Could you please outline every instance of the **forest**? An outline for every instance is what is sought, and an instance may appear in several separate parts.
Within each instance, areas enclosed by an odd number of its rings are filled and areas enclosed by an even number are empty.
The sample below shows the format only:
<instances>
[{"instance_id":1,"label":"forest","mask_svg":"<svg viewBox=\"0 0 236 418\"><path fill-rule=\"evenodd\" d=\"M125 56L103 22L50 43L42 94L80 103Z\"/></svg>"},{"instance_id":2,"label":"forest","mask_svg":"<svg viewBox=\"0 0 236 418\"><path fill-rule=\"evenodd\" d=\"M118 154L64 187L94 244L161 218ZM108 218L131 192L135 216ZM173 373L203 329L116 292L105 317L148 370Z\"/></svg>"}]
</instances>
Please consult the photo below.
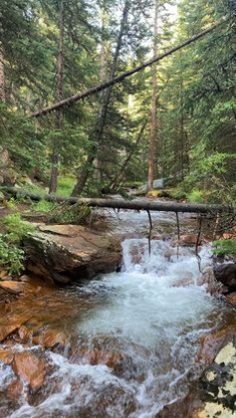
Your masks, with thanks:
<instances>
[{"instance_id":1,"label":"forest","mask_svg":"<svg viewBox=\"0 0 236 418\"><path fill-rule=\"evenodd\" d=\"M0 0L0 418L197 418L235 418L236 339L236 75L236 0Z\"/></svg>"},{"instance_id":2,"label":"forest","mask_svg":"<svg viewBox=\"0 0 236 418\"><path fill-rule=\"evenodd\" d=\"M9 153L10 167L1 180L3 185L27 185L28 180L52 193L97 196L104 192L116 192L123 188L147 183L150 191L153 187L153 179L166 178L175 187L174 195L185 197L191 201L232 202L235 197L235 62L235 4L232 0L212 1L158 1L154 6L153 1L92 1L88 3L77 1L41 1L25 0L9 2L2 0L0 21L1 39L0 73L1 121L1 144L4 164L4 152ZM86 91L128 71L184 42L203 30L220 21L219 25L204 37L118 83L73 104L37 117L31 116L35 112L80 92Z\"/></svg>"}]
</instances>

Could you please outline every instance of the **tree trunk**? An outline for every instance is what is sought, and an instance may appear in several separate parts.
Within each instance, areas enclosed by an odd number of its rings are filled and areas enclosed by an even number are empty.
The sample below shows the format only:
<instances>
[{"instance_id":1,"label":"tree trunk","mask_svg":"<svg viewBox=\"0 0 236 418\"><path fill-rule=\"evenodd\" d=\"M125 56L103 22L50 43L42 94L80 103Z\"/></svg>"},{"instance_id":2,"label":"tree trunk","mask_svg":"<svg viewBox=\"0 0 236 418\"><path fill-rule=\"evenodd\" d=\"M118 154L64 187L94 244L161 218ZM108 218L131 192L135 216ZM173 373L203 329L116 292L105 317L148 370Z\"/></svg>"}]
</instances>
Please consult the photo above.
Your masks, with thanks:
<instances>
[{"instance_id":1,"label":"tree trunk","mask_svg":"<svg viewBox=\"0 0 236 418\"><path fill-rule=\"evenodd\" d=\"M5 82L4 65L4 58L2 50L0 49L0 100L1 102L5 102L6 98L5 91ZM0 47L1 48L1 45Z\"/></svg>"},{"instance_id":2,"label":"tree trunk","mask_svg":"<svg viewBox=\"0 0 236 418\"><path fill-rule=\"evenodd\" d=\"M143 134L147 124L147 121L145 121L142 126L139 132L135 143L132 149L125 160L121 167L121 168L115 177L110 184L109 188L112 192L116 190L116 189L120 184L124 177L125 171L126 168L132 158L133 155L142 138Z\"/></svg>"},{"instance_id":3,"label":"tree trunk","mask_svg":"<svg viewBox=\"0 0 236 418\"><path fill-rule=\"evenodd\" d=\"M100 113L96 131L95 136L94 143L90 152L87 158L87 161L78 174L77 178L77 182L74 188L72 196L80 195L83 190L85 186L87 180L92 169L92 165L96 157L102 138L106 121L108 109L109 104L112 90L112 85L109 88L105 90L102 98L103 102ZM125 30L129 9L129 0L126 0L124 6L120 27L120 29L115 52L111 71L110 78L114 79L117 68L118 60L122 44L122 40Z\"/></svg>"},{"instance_id":4,"label":"tree trunk","mask_svg":"<svg viewBox=\"0 0 236 418\"><path fill-rule=\"evenodd\" d=\"M153 187L153 182L157 175L157 63L154 63L152 69L152 93L151 116L151 123L150 134L149 147L148 168L148 190L151 190ZM158 0L155 0L154 26L153 49L153 54L154 60L157 56L157 51L158 19Z\"/></svg>"},{"instance_id":5,"label":"tree trunk","mask_svg":"<svg viewBox=\"0 0 236 418\"><path fill-rule=\"evenodd\" d=\"M116 84L121 83L127 78L132 76L137 73L151 66L165 58L170 56L181 49L191 44L205 36L220 26L226 23L229 20L223 18L213 25L206 29L200 32L176 46L161 54L155 58L147 61L140 65L119 75L116 77L83 92L79 92L52 105L34 112L29 115L31 117L40 117L57 110L66 107L70 107L75 103L109 88Z\"/></svg>"},{"instance_id":6,"label":"tree trunk","mask_svg":"<svg viewBox=\"0 0 236 418\"><path fill-rule=\"evenodd\" d=\"M107 61L109 48L108 43L108 41L106 37L106 33L108 25L109 19L108 14L106 8L106 3L104 0L101 6L101 30L102 34L101 39L100 65L100 83L104 83L107 77L107 65L108 65ZM101 181L102 181L103 177L103 161L100 157L103 153L103 142L101 137L100 151L100 155L99 156L99 152L96 159L94 163L94 165L96 169L96 178ZM102 99L103 95L101 95L101 106L102 104Z\"/></svg>"},{"instance_id":7,"label":"tree trunk","mask_svg":"<svg viewBox=\"0 0 236 418\"><path fill-rule=\"evenodd\" d=\"M145 199L138 199L130 200L110 198L111 199L89 198L79 198L75 197L65 198L59 196L45 195L44 196L26 192L20 189L12 187L2 187L1 190L14 196L19 197L28 197L34 201L39 201L44 200L52 202L85 205L89 207L110 208L118 209L155 211L189 213L198 213L214 215L218 213L223 213L224 215L236 213L236 206L227 206L216 204L194 204L188 203L164 202L156 201Z\"/></svg>"},{"instance_id":8,"label":"tree trunk","mask_svg":"<svg viewBox=\"0 0 236 418\"><path fill-rule=\"evenodd\" d=\"M56 100L59 101L63 99L63 78L64 56L64 0L61 0L60 7L60 14L59 18L60 22L59 45L59 49L57 61L56 76L56 90L55 92ZM53 138L52 163L50 180L49 189L49 193L55 193L57 190L58 176L59 154L59 148L58 141L56 137ZM63 113L62 109L58 109L56 116L56 129L60 131L63 126Z\"/></svg>"}]
</instances>

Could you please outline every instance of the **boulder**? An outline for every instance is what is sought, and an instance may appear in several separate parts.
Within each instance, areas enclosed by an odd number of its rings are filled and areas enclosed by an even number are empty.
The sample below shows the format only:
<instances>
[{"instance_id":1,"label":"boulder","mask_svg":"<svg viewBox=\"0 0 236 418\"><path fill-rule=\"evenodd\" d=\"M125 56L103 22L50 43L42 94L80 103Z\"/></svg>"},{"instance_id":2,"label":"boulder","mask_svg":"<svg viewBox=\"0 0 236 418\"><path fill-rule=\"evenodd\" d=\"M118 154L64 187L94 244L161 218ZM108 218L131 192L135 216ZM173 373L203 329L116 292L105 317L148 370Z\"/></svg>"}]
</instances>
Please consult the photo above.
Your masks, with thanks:
<instances>
[{"instance_id":1,"label":"boulder","mask_svg":"<svg viewBox=\"0 0 236 418\"><path fill-rule=\"evenodd\" d=\"M208 334L201 336L199 340L199 349L196 355L196 362L200 364L208 365L212 364L220 350L235 336L236 330L236 323L227 326L217 331L212 332Z\"/></svg>"},{"instance_id":2,"label":"boulder","mask_svg":"<svg viewBox=\"0 0 236 418\"><path fill-rule=\"evenodd\" d=\"M20 397L22 395L24 388L23 384L20 380L16 379L15 379L8 385L7 390L7 397L12 400L14 401Z\"/></svg>"},{"instance_id":3,"label":"boulder","mask_svg":"<svg viewBox=\"0 0 236 418\"><path fill-rule=\"evenodd\" d=\"M228 264L216 265L214 268L214 273L217 281L221 282L223 285L227 287L229 292L232 292L236 290L236 264L234 263L230 263L232 264Z\"/></svg>"},{"instance_id":4,"label":"boulder","mask_svg":"<svg viewBox=\"0 0 236 418\"><path fill-rule=\"evenodd\" d=\"M189 234L187 235L181 235L180 238L180 245L187 246L196 246L197 242L197 235L195 234ZM201 241L197 244L201 245Z\"/></svg>"},{"instance_id":5,"label":"boulder","mask_svg":"<svg viewBox=\"0 0 236 418\"><path fill-rule=\"evenodd\" d=\"M19 295L17 294L21 294L24 290L25 286L23 285L25 284L18 281L14 281L6 280L1 282L0 283L0 288L4 290L9 293Z\"/></svg>"},{"instance_id":6,"label":"boulder","mask_svg":"<svg viewBox=\"0 0 236 418\"><path fill-rule=\"evenodd\" d=\"M119 241L105 233L91 231L90 229L82 226L74 225L46 225L40 227L40 232L27 237L24 243L28 261L27 266L28 270L57 283L66 284L80 279L91 278L101 273L106 273L114 271L120 266L121 260L121 247Z\"/></svg>"},{"instance_id":7,"label":"boulder","mask_svg":"<svg viewBox=\"0 0 236 418\"><path fill-rule=\"evenodd\" d=\"M46 372L46 364L44 358L39 357L31 352L25 351L27 352L19 352L14 354L14 359L12 365L13 369L17 376L21 378L24 381L28 383L32 390L37 390L42 387L45 378Z\"/></svg>"}]
</instances>

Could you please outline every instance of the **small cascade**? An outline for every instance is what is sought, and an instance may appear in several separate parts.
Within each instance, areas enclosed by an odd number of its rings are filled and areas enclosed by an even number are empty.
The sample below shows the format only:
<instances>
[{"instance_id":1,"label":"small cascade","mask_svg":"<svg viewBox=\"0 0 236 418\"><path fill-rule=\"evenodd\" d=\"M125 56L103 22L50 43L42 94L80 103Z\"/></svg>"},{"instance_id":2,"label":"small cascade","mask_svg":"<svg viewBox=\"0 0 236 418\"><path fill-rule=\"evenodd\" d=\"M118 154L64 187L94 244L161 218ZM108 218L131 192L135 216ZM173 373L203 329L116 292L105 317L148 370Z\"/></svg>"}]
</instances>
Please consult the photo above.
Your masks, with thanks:
<instances>
[{"instance_id":1,"label":"small cascade","mask_svg":"<svg viewBox=\"0 0 236 418\"><path fill-rule=\"evenodd\" d=\"M170 242L158 240L151 243L152 252L149 256L147 239L128 239L123 242L123 267L121 272L102 276L92 281L78 291L78 307L83 297L90 297L90 308L79 313L74 320L74 335L76 343L73 347L73 354L62 355L57 353L48 352L48 360L53 371L47 380L47 387L43 399L33 404L24 399L20 408L9 416L13 418L67 417L100 418L154 418L163 407L186 394L190 378L199 372L195 366L195 357L198 347L199 337L216 326L216 318L220 311L217 301L207 293L205 288L199 281L201 275L194 249L180 247L178 258L176 248L171 246ZM211 264L207 246L200 251L202 270Z\"/></svg>"}]
</instances>

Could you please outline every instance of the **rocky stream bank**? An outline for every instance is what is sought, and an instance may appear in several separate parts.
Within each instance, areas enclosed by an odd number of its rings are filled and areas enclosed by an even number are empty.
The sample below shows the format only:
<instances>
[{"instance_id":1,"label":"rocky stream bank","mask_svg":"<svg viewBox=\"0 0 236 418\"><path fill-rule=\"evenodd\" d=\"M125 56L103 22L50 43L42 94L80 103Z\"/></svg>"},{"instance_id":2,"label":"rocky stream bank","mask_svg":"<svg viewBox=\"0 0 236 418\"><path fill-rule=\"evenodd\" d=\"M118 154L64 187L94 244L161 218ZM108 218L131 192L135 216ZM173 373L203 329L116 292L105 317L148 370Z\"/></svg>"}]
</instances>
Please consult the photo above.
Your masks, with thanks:
<instances>
[{"instance_id":1,"label":"rocky stream bank","mask_svg":"<svg viewBox=\"0 0 236 418\"><path fill-rule=\"evenodd\" d=\"M1 396L0 417L34 417L34 411L27 414L18 415L13 413L22 406L22 396L32 408L51 395L50 382L56 367L50 359L51 353L65 356L70 363L74 362L94 366L102 365L109 368L117 376L127 373L126 369L132 366L132 359L108 345L103 343L98 339L92 348L83 344L79 346L74 331L78 315L85 315L94 303L89 292L81 293L79 300L74 291L83 287L87 280L99 275L120 269L122 260L121 249L121 235L73 225L42 225L38 226L38 232L24 241L27 255L27 272L16 281L3 274L0 284L0 365L5 374L1 388ZM211 292L216 292L221 302L225 316L220 326L200 336L198 340L198 349L195 356L196 366L202 369L200 378L190 380L188 395L168 404L152 417L167 418L226 418L235 416L235 402L236 398L235 377L236 358L235 341L236 330L235 313L236 300L235 293L235 270L234 263L216 266L215 275L223 284L223 288L216 282L212 269L207 269L200 279L207 282ZM78 416L85 418L110 416L104 414L110 403L115 402L116 391L103 398L103 407L93 402L93 414L89 408L81 409L80 415L64 415L70 417ZM139 418L134 402L126 399L125 416ZM195 245L193 235L182 235L180 246L190 247ZM164 259L173 263L173 246L170 241L168 249L164 253ZM48 412L48 417L65 416L57 412ZM135 248L132 256L138 266L139 260ZM185 279L178 286L189 286L189 280ZM161 234L157 239L162 239Z\"/></svg>"}]
</instances>

